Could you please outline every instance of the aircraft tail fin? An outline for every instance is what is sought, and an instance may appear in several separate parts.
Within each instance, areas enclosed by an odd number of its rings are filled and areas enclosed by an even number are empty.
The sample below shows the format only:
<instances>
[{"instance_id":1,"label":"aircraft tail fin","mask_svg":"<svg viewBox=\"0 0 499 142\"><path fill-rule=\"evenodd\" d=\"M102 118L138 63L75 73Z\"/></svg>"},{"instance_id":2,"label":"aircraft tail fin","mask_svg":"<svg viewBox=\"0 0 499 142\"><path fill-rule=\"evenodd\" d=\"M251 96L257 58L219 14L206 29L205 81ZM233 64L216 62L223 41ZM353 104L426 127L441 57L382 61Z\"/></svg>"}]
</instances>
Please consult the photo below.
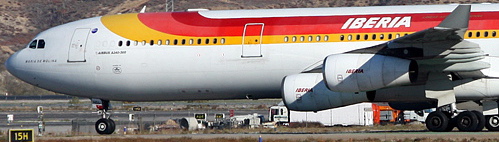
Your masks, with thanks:
<instances>
[{"instance_id":1,"label":"aircraft tail fin","mask_svg":"<svg viewBox=\"0 0 499 142\"><path fill-rule=\"evenodd\" d=\"M140 13L145 13L146 11L146 5L143 5L145 6L141 9Z\"/></svg>"},{"instance_id":2,"label":"aircraft tail fin","mask_svg":"<svg viewBox=\"0 0 499 142\"><path fill-rule=\"evenodd\" d=\"M450 28L459 29L468 28L469 21L470 15L471 5L459 5L458 7L453 10L451 14L446 17L437 27L446 28Z\"/></svg>"}]
</instances>

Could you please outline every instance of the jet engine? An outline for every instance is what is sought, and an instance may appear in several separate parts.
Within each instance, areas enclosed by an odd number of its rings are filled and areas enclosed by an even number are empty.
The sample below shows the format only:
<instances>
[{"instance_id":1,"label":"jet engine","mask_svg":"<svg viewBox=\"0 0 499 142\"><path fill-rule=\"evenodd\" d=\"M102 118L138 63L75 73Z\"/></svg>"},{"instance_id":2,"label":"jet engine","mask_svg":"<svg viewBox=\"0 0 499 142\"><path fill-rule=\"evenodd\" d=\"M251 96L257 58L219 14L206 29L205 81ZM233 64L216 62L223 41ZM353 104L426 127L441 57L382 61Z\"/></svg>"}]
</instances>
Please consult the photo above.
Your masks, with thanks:
<instances>
[{"instance_id":1,"label":"jet engine","mask_svg":"<svg viewBox=\"0 0 499 142\"><path fill-rule=\"evenodd\" d=\"M350 93L342 92L334 92L328 89L327 88L323 80L323 77L321 73L302 73L304 74L299 74L287 76L283 79L282 89L282 98L288 109L292 110L301 111L317 111L359 103L369 101L365 92Z\"/></svg>"},{"instance_id":2,"label":"jet engine","mask_svg":"<svg viewBox=\"0 0 499 142\"><path fill-rule=\"evenodd\" d=\"M418 73L418 66L415 61L404 59L388 56L373 54L334 54L329 56L324 60L323 69L323 76L328 89L338 92L354 92L369 91L387 87L406 85L413 83L416 81Z\"/></svg>"}]
</instances>

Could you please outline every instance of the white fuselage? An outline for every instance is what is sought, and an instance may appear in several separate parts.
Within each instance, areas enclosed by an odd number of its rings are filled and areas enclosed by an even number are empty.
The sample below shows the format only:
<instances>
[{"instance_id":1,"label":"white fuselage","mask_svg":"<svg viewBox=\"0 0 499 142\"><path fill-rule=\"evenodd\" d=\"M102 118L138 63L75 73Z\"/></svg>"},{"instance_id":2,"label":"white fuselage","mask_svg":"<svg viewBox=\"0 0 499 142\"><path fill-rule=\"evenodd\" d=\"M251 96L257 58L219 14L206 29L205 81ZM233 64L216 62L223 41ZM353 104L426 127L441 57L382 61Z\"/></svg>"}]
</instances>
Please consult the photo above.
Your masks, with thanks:
<instances>
[{"instance_id":1,"label":"white fuselage","mask_svg":"<svg viewBox=\"0 0 499 142\"><path fill-rule=\"evenodd\" d=\"M287 75L296 74L321 63L324 58L329 55L342 53L379 44L387 41L364 41L281 43L261 44L260 50L262 57L242 57L242 44L189 46L161 45L138 42L138 46L132 41L132 46L122 47L118 46L118 42L123 41L123 37L114 33L106 28L101 21L101 17L95 17L66 24L52 28L37 35L34 39L42 39L46 42L45 49L36 49L26 48L16 53L7 61L6 66L13 75L33 85L53 91L75 96L124 101L155 101L178 100L262 98L281 98L281 80ZM485 39L468 39L479 44L482 50L490 56L482 60L491 63L491 68L482 71L487 75L493 77L499 77L499 69L498 64L499 58L499 38L489 38ZM314 16L335 15L359 15L363 14L352 14L341 9L317 9L330 14L316 15L307 8L302 11L298 9L276 10L271 13L281 13L280 17L289 16L310 15ZM387 8L394 8L393 11L400 10L393 7L379 7L371 8L367 14L384 13L422 13L424 7L416 6L411 9L405 9L399 12L386 12ZM80 41L75 41L74 33L75 29L85 29L91 32L85 37ZM475 11L496 11L498 5L478 5L473 7ZM266 11L272 10L260 11L237 11L226 17L245 12L245 17L256 17ZM429 6L430 11L450 12L455 6ZM75 42L84 42L84 48L72 47ZM200 15L220 15L221 12L208 13L209 11ZM81 58L85 61L68 61ZM288 14L282 15L285 10ZM98 30L93 33L94 28Z\"/></svg>"}]
</instances>

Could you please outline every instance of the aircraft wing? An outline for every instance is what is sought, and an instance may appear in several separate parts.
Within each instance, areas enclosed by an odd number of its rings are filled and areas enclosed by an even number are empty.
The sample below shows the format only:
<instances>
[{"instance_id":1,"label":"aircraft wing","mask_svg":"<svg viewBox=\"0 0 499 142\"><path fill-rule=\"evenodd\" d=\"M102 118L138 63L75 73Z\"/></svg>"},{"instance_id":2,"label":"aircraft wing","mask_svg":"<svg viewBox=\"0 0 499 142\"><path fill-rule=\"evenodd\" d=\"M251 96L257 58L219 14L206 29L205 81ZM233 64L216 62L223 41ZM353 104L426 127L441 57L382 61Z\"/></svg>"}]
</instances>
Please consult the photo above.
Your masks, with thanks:
<instances>
[{"instance_id":1,"label":"aircraft wing","mask_svg":"<svg viewBox=\"0 0 499 142\"><path fill-rule=\"evenodd\" d=\"M475 72L473 77L480 77L474 75L484 75L480 73L477 74L476 71L490 67L490 64L485 62L479 61L486 56L480 48L478 44L465 40L464 39L464 35L468 28L471 5L460 5L437 26L398 38L376 46L351 51L346 53L361 53L378 54L397 57L407 59L416 60L421 65L427 65L431 66L431 70L446 72Z\"/></svg>"},{"instance_id":2,"label":"aircraft wing","mask_svg":"<svg viewBox=\"0 0 499 142\"><path fill-rule=\"evenodd\" d=\"M353 53L354 54L377 54L396 57L405 59L409 59L417 61L420 67L424 68L428 71L441 72L451 72L457 77L461 79L466 78L479 78L486 77L479 71L490 67L491 64L481 61L486 55L480 48L478 44L465 40L464 39L464 35L468 28L469 19L470 15L471 5L459 5L456 9L441 22L438 26L430 28L407 35L375 46L359 49L347 52L345 54ZM302 72L321 72L322 64L318 65L313 65Z\"/></svg>"},{"instance_id":3,"label":"aircraft wing","mask_svg":"<svg viewBox=\"0 0 499 142\"><path fill-rule=\"evenodd\" d=\"M347 52L345 54L351 53L356 54L377 54L413 60L417 62L419 67L419 72L425 72L417 79L419 83L425 84L426 98L438 99L438 106L450 104L456 101L451 80L463 80L462 82L470 81L475 79L487 77L480 71L490 67L489 63L481 61L486 55L480 48L478 44L463 39L468 27L470 15L471 5L459 5L454 11L443 20L440 24L435 27L413 33L376 46L364 48ZM451 77L448 76L450 73Z\"/></svg>"}]
</instances>

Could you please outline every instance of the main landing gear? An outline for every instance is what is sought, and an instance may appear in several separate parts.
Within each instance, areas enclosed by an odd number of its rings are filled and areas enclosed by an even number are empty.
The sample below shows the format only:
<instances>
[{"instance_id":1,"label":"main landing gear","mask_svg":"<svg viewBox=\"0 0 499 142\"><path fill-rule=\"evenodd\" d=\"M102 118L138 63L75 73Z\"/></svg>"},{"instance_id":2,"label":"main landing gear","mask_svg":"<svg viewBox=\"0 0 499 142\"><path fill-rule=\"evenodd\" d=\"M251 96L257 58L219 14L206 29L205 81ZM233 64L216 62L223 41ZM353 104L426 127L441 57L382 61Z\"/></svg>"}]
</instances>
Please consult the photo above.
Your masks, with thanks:
<instances>
[{"instance_id":1,"label":"main landing gear","mask_svg":"<svg viewBox=\"0 0 499 142\"><path fill-rule=\"evenodd\" d=\"M437 109L437 111L432 112L427 116L426 121L426 126L430 131L441 132L445 132L452 131L453 127L457 127L459 131L469 132L473 132L482 131L487 124L487 129L492 130L488 128L493 126L487 123L486 119L484 115L480 112L476 111L464 111L458 113L454 103L449 105L443 106ZM495 128L499 128L499 117L489 117L487 120L489 120L495 124Z\"/></svg>"},{"instance_id":2,"label":"main landing gear","mask_svg":"<svg viewBox=\"0 0 499 142\"><path fill-rule=\"evenodd\" d=\"M98 113L101 117L102 118L98 120L95 125L95 130L96 128L97 133L102 134L112 134L115 130L115 122L111 119L110 118L110 113L106 112L109 108L109 100L101 100L101 105L97 105L98 111Z\"/></svg>"},{"instance_id":3,"label":"main landing gear","mask_svg":"<svg viewBox=\"0 0 499 142\"><path fill-rule=\"evenodd\" d=\"M497 115L487 115L485 118L485 127L490 131L499 131L499 116Z\"/></svg>"}]
</instances>

